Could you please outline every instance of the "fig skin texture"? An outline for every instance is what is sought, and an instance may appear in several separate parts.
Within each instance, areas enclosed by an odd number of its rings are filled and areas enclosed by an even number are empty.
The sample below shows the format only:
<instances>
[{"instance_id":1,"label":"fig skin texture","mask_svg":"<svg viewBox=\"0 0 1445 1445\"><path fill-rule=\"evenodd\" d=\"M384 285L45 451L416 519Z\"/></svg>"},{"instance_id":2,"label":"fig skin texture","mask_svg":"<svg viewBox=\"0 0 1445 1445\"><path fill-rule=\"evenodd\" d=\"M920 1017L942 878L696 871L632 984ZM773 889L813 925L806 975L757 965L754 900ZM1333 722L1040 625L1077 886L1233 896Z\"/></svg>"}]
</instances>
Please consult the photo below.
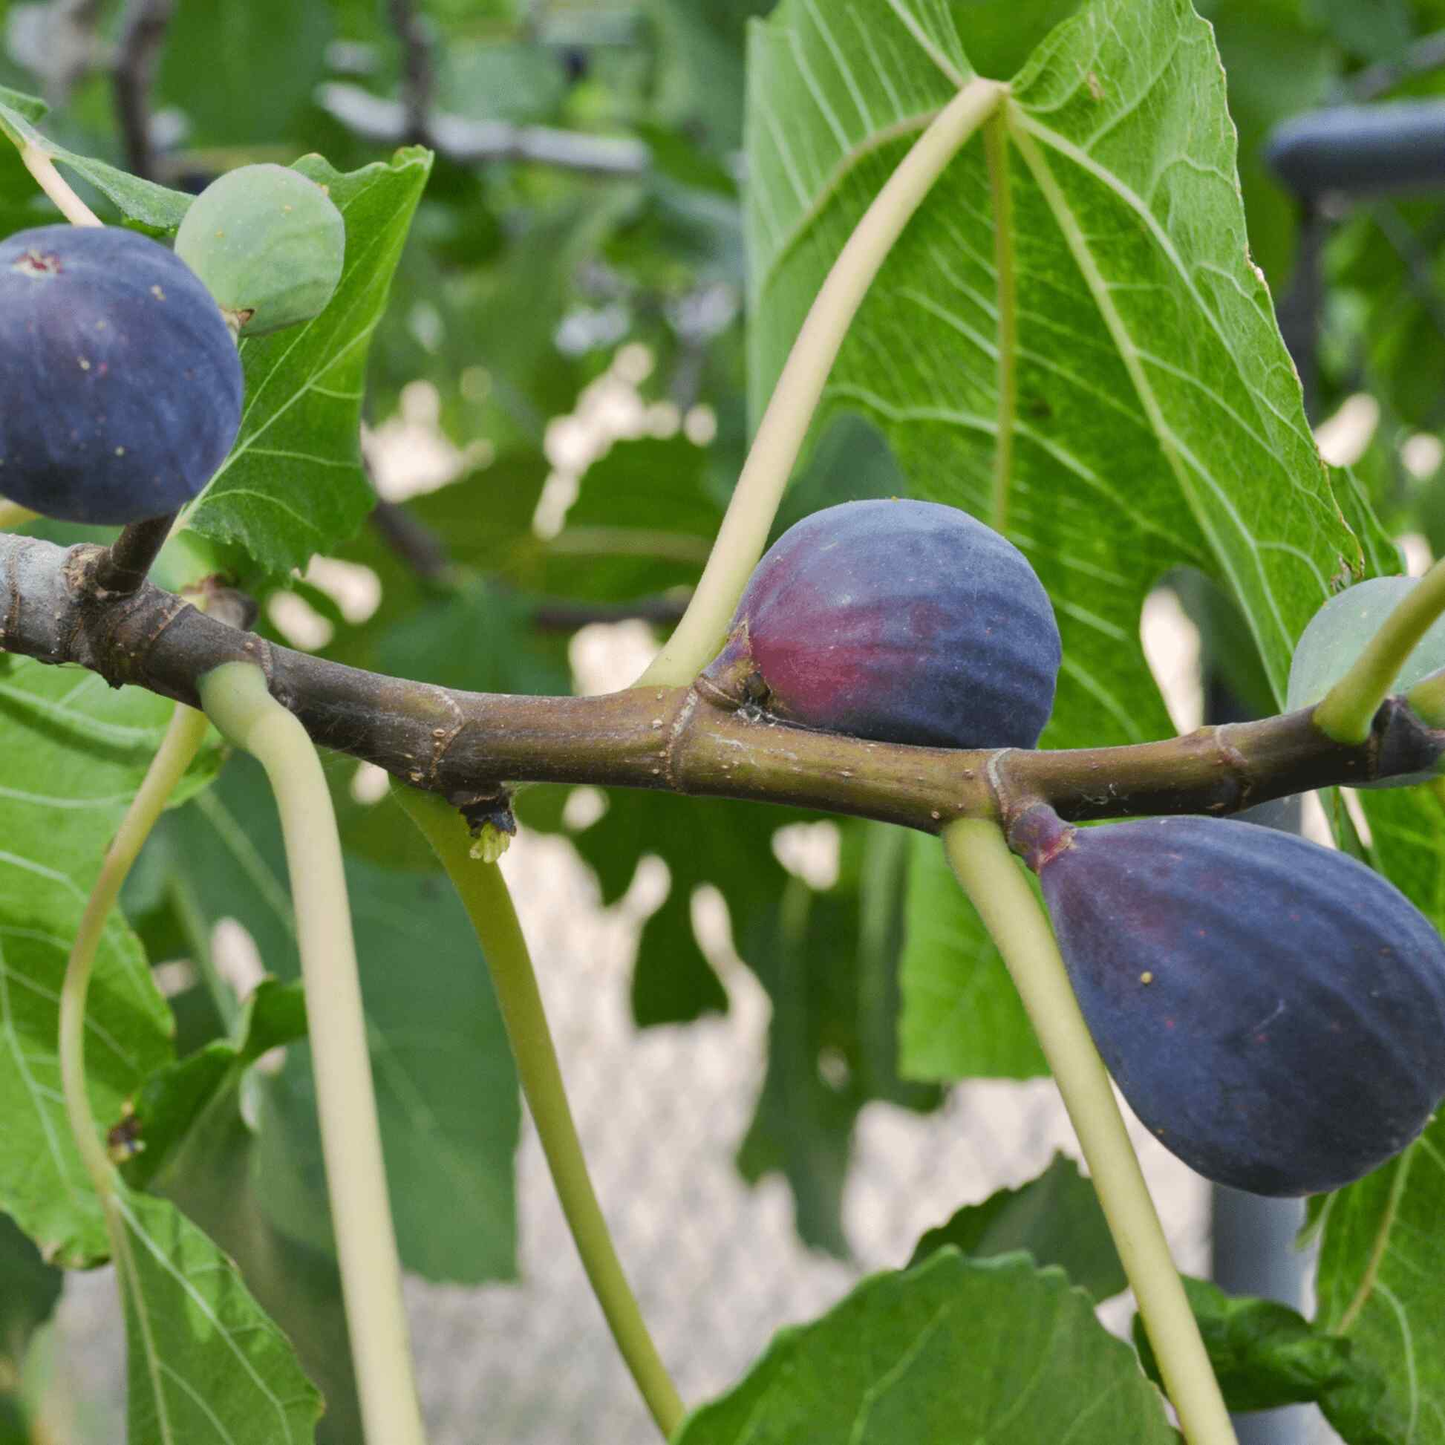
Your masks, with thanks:
<instances>
[{"instance_id":1,"label":"fig skin texture","mask_svg":"<svg viewBox=\"0 0 1445 1445\"><path fill-rule=\"evenodd\" d=\"M241 167L218 178L192 203L176 235L175 251L206 284L236 332L248 337L265 334L316 318L330 301L342 274L345 246L345 225L341 213L320 185L293 169L267 163Z\"/></svg>"},{"instance_id":2,"label":"fig skin texture","mask_svg":"<svg viewBox=\"0 0 1445 1445\"><path fill-rule=\"evenodd\" d=\"M723 707L752 705L791 723L875 740L950 748L1034 747L1052 709L1062 647L1049 599L1024 555L1002 536L957 508L923 501L896 499L850 502L816 512L789 529L762 558L742 595L724 650L698 679L703 694Z\"/></svg>"},{"instance_id":3,"label":"fig skin texture","mask_svg":"<svg viewBox=\"0 0 1445 1445\"><path fill-rule=\"evenodd\" d=\"M131 230L55 225L18 232L0 244L0 494L47 516L92 524L122 524L175 511L199 493L228 455L239 428L243 387L242 369L230 334L213 298L185 264L164 246Z\"/></svg>"},{"instance_id":4,"label":"fig skin texture","mask_svg":"<svg viewBox=\"0 0 1445 1445\"><path fill-rule=\"evenodd\" d=\"M1387 880L1352 858L1297 837L1245 822L1188 816L1073 829L1044 807L1034 807L1015 823L1009 838L1038 874L1061 952L1098 1049L1129 1104L1163 1145L1208 1179L1262 1195L1297 1196L1336 1189L1366 1175L1413 1141L1445 1095L1445 944L1431 923Z\"/></svg>"}]
</instances>

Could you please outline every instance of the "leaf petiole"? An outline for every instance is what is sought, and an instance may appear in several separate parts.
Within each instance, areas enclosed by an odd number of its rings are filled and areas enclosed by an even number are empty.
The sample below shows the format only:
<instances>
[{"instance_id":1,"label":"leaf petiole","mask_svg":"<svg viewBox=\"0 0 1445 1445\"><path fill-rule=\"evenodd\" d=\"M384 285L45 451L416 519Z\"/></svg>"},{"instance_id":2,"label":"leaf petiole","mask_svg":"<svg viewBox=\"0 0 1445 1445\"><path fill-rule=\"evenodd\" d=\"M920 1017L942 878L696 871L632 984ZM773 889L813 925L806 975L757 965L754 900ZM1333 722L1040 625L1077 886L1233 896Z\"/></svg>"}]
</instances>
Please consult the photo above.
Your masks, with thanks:
<instances>
[{"instance_id":1,"label":"leaf petiole","mask_svg":"<svg viewBox=\"0 0 1445 1445\"><path fill-rule=\"evenodd\" d=\"M260 760L275 793L285 844L305 989L325 1167L364 1428L369 1445L423 1445L425 1437L413 1374L399 1263L387 1188L340 841L330 796L315 746L293 714L271 696L261 668L245 662L223 664L203 676L199 686L202 705L225 737Z\"/></svg>"},{"instance_id":2,"label":"leaf petiole","mask_svg":"<svg viewBox=\"0 0 1445 1445\"><path fill-rule=\"evenodd\" d=\"M1109 1078L1080 1011L1049 924L996 822L964 819L943 830L943 841L948 861L995 942L1024 1003L1067 1108L1167 1388L1189 1445L1236 1445L1236 1435L1127 1132Z\"/></svg>"},{"instance_id":3,"label":"leaf petiole","mask_svg":"<svg viewBox=\"0 0 1445 1445\"><path fill-rule=\"evenodd\" d=\"M69 957L61 991L59 1013L59 1058L65 1104L75 1143L96 1191L108 1211L114 1191L114 1167L100 1141L99 1130L90 1105L85 1076L85 1008L94 959L107 922L131 867L175 788L203 744L209 724L205 713L177 704L161 744L107 852L86 904Z\"/></svg>"},{"instance_id":4,"label":"leaf petiole","mask_svg":"<svg viewBox=\"0 0 1445 1445\"><path fill-rule=\"evenodd\" d=\"M562 1207L586 1273L622 1356L663 1438L671 1438L686 1409L655 1347L618 1258L591 1181L574 1122L528 948L500 868L473 857L468 829L459 813L434 794L394 783L392 793L436 852L468 912L491 973L522 1084Z\"/></svg>"},{"instance_id":5,"label":"leaf petiole","mask_svg":"<svg viewBox=\"0 0 1445 1445\"><path fill-rule=\"evenodd\" d=\"M104 224L76 193L60 173L51 157L34 144L28 143L20 148L21 160L45 193L69 222L75 225L98 227Z\"/></svg>"},{"instance_id":6,"label":"leaf petiole","mask_svg":"<svg viewBox=\"0 0 1445 1445\"><path fill-rule=\"evenodd\" d=\"M634 686L679 686L688 683L717 652L746 581L762 554L772 522L832 368L854 316L897 239L952 158L997 109L1009 88L998 82L977 77L967 82L919 136L858 222L815 297L770 398L696 591L678 628Z\"/></svg>"}]
</instances>

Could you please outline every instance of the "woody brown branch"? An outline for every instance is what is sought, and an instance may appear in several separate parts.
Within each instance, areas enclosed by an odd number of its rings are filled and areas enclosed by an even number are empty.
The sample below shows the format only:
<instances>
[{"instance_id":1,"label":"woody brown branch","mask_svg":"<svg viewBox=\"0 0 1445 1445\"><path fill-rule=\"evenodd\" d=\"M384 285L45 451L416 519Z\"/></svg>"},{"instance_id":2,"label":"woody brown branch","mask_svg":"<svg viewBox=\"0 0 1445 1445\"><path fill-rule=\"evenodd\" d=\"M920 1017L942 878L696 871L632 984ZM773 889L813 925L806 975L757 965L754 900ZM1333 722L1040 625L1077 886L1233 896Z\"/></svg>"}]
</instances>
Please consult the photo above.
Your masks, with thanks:
<instances>
[{"instance_id":1,"label":"woody brown branch","mask_svg":"<svg viewBox=\"0 0 1445 1445\"><path fill-rule=\"evenodd\" d=\"M377 764L398 777L458 802L492 793L504 782L551 782L625 786L789 804L892 822L935 833L957 817L1010 817L1033 802L1048 802L1066 820L1167 813L1227 813L1291 793L1336 784L1352 785L1427 769L1445 752L1445 731L1428 730L1398 698L1380 708L1370 740L1358 747L1335 744L1313 728L1308 711L1198 731L1183 737L1135 746L1059 751L959 751L882 743L793 727L757 714L715 706L690 687L634 689L599 697L535 697L461 692L367 672L288 649L225 625L148 582L126 597L97 590L95 573L107 554L91 544L66 550L37 539L0 533L0 648L51 663L79 663L116 685L131 684L198 706L197 680L221 663L244 660L263 667L271 693L294 713L319 745Z\"/></svg>"}]
</instances>

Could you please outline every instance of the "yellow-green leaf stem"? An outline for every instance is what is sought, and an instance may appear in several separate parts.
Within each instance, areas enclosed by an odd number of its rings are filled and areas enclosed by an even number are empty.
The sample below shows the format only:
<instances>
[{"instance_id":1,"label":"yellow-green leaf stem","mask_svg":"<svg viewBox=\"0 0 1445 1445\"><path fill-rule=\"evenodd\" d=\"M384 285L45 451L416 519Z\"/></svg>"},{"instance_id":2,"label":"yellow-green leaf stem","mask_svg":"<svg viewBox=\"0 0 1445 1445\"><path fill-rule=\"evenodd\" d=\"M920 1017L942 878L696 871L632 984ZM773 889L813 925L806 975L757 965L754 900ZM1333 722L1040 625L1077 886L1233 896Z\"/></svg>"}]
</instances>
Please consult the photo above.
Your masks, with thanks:
<instances>
[{"instance_id":1,"label":"yellow-green leaf stem","mask_svg":"<svg viewBox=\"0 0 1445 1445\"><path fill-rule=\"evenodd\" d=\"M1002 107L990 117L984 128L984 144L993 207L994 255L997 280L997 345L998 415L993 470L992 500L988 520L994 529L1003 534L1007 529L1017 385L1017 322L1012 205L1009 176L1007 116Z\"/></svg>"},{"instance_id":2,"label":"yellow-green leaf stem","mask_svg":"<svg viewBox=\"0 0 1445 1445\"><path fill-rule=\"evenodd\" d=\"M19 504L0 498L0 531L14 530L35 519L39 514Z\"/></svg>"},{"instance_id":3,"label":"yellow-green leaf stem","mask_svg":"<svg viewBox=\"0 0 1445 1445\"><path fill-rule=\"evenodd\" d=\"M1313 724L1328 737L1343 744L1362 744L1369 736L1373 718L1412 651L1445 609L1445 558L1435 564L1397 605L1347 673L1334 686L1314 710Z\"/></svg>"},{"instance_id":4,"label":"yellow-green leaf stem","mask_svg":"<svg viewBox=\"0 0 1445 1445\"><path fill-rule=\"evenodd\" d=\"M204 713L177 704L161 744L106 853L101 869L87 900L67 964L60 997L58 1050L65 1106L76 1145L96 1192L108 1209L113 1190L113 1166L103 1146L90 1105L85 1076L85 1006L94 959L108 919L127 875L174 789L202 745L209 725Z\"/></svg>"},{"instance_id":5,"label":"yellow-green leaf stem","mask_svg":"<svg viewBox=\"0 0 1445 1445\"><path fill-rule=\"evenodd\" d=\"M1236 1445L1236 1436L1103 1065L1077 1003L1048 922L996 822L964 819L944 829L943 840L949 862L996 944L1023 1001L1066 1105L1173 1405L1189 1445Z\"/></svg>"},{"instance_id":6,"label":"yellow-green leaf stem","mask_svg":"<svg viewBox=\"0 0 1445 1445\"><path fill-rule=\"evenodd\" d=\"M71 224L99 227L104 224L79 197L61 175L50 156L35 145L26 143L20 150L22 161L45 193Z\"/></svg>"},{"instance_id":7,"label":"yellow-green leaf stem","mask_svg":"<svg viewBox=\"0 0 1445 1445\"><path fill-rule=\"evenodd\" d=\"M398 1256L387 1189L340 842L329 792L315 746L295 717L269 694L263 673L250 663L229 663L203 676L199 689L204 708L226 738L260 760L275 793L285 844L304 982L324 1160L362 1416L368 1445L422 1445L425 1437L413 1375Z\"/></svg>"},{"instance_id":8,"label":"yellow-green leaf stem","mask_svg":"<svg viewBox=\"0 0 1445 1445\"><path fill-rule=\"evenodd\" d=\"M620 1263L587 1170L527 946L504 878L496 865L474 858L468 829L460 814L435 795L399 785L392 792L436 851L473 923L494 983L523 1088L564 1213L591 1284L621 1354L663 1437L670 1438L683 1418L684 1407L651 1338Z\"/></svg>"},{"instance_id":9,"label":"yellow-green leaf stem","mask_svg":"<svg viewBox=\"0 0 1445 1445\"><path fill-rule=\"evenodd\" d=\"M891 248L950 160L998 107L1008 87L993 81L975 77L940 111L897 166L854 229L816 295L772 393L698 587L678 628L636 685L675 686L689 682L716 654L746 582L761 556L770 528L828 377L851 322Z\"/></svg>"}]
</instances>

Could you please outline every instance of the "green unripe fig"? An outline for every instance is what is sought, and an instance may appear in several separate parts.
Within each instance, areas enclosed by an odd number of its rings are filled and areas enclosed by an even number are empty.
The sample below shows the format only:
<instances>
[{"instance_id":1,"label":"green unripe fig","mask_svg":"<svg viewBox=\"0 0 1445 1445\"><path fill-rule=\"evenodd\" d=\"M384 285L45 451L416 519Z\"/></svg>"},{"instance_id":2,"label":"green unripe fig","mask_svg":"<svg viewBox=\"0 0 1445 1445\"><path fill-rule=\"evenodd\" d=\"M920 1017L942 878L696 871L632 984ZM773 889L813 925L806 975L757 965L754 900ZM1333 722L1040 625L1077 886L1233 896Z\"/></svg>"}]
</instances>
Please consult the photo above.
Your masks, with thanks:
<instances>
[{"instance_id":1,"label":"green unripe fig","mask_svg":"<svg viewBox=\"0 0 1445 1445\"><path fill-rule=\"evenodd\" d=\"M207 187L187 211L176 236L175 251L203 281L218 302L234 332L250 336L266 334L316 317L326 307L341 277L346 231L341 214L322 187L297 171L273 164L254 164L228 172Z\"/></svg>"}]
</instances>

